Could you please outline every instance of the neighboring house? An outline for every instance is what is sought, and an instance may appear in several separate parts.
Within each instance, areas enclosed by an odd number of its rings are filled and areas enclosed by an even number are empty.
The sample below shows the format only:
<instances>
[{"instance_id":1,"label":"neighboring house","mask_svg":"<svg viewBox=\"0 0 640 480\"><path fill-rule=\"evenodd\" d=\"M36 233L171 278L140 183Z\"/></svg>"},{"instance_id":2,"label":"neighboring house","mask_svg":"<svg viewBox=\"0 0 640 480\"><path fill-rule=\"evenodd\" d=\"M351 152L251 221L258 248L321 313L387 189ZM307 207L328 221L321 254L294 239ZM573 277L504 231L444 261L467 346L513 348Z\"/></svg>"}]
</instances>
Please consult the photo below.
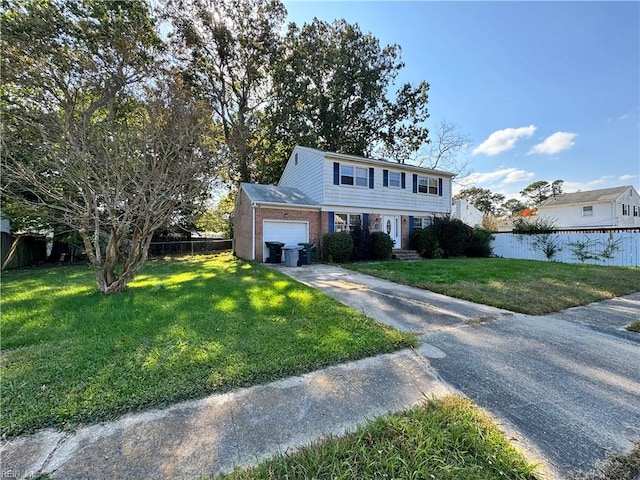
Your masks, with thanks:
<instances>
[{"instance_id":1,"label":"neighboring house","mask_svg":"<svg viewBox=\"0 0 640 480\"><path fill-rule=\"evenodd\" d=\"M412 231L428 225L435 216L445 216L451 213L452 173L385 161L297 146L293 151L277 186L241 183L234 212L234 251L239 257L262 262L268 257L265 241L279 241L287 244L305 242L320 244L323 234L348 230L355 226L369 225L370 231L385 231L395 242L395 248L408 248Z\"/></svg>"},{"instance_id":2,"label":"neighboring house","mask_svg":"<svg viewBox=\"0 0 640 480\"><path fill-rule=\"evenodd\" d=\"M459 220L472 227L482 227L484 214L465 198L456 200L453 204L452 217Z\"/></svg>"},{"instance_id":3,"label":"neighboring house","mask_svg":"<svg viewBox=\"0 0 640 480\"><path fill-rule=\"evenodd\" d=\"M557 228L630 227L640 226L640 197L633 186L623 186L619 187L555 195L542 202L538 208L538 217L554 221Z\"/></svg>"}]
</instances>

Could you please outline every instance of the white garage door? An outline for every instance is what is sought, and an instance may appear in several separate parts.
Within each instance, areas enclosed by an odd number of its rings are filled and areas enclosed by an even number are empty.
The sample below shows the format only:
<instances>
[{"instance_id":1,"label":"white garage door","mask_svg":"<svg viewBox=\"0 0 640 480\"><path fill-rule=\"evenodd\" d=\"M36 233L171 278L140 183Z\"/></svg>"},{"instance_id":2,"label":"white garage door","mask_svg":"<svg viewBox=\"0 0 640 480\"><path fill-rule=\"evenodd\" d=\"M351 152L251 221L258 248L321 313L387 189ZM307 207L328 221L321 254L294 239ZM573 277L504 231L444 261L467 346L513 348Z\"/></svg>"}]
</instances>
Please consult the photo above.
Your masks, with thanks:
<instances>
[{"instance_id":1,"label":"white garage door","mask_svg":"<svg viewBox=\"0 0 640 480\"><path fill-rule=\"evenodd\" d=\"M263 259L266 259L270 255L264 243L268 241L273 241L296 245L301 242L309 242L309 229L308 222L290 221L273 221L265 220L263 223Z\"/></svg>"}]
</instances>

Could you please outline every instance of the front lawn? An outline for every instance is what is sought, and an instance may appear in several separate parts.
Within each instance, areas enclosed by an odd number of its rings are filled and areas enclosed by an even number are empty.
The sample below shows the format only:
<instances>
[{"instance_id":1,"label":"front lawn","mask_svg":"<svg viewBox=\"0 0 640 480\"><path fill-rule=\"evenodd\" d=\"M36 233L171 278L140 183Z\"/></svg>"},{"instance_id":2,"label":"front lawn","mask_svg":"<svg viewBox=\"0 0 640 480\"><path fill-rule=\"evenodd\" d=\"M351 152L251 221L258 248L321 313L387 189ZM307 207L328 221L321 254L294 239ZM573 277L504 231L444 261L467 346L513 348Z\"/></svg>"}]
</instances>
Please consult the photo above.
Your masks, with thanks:
<instances>
[{"instance_id":1,"label":"front lawn","mask_svg":"<svg viewBox=\"0 0 640 480\"><path fill-rule=\"evenodd\" d=\"M345 265L357 271L454 297L494 306L517 312L540 315L640 291L640 268L617 267L493 258L456 258L454 259L430 260L411 262L396 261Z\"/></svg>"},{"instance_id":2,"label":"front lawn","mask_svg":"<svg viewBox=\"0 0 640 480\"><path fill-rule=\"evenodd\" d=\"M317 291L263 266L236 260L230 253L184 259L149 262L125 293L106 296L97 292L90 269L85 266L28 269L3 273L1 307L2 435L16 435L47 426L70 427L79 423L109 420L125 412L166 405L179 401L314 370L328 365L415 345L416 338L379 324Z\"/></svg>"},{"instance_id":3,"label":"front lawn","mask_svg":"<svg viewBox=\"0 0 640 480\"><path fill-rule=\"evenodd\" d=\"M221 480L294 479L347 479L376 480L387 479L428 480L432 479L469 480L532 480L536 478L535 469L506 439L489 417L476 408L471 401L454 396L438 400L430 400L411 410L381 418L345 436L322 439L294 453L282 454L255 467L235 471L230 474L217 477Z\"/></svg>"}]
</instances>

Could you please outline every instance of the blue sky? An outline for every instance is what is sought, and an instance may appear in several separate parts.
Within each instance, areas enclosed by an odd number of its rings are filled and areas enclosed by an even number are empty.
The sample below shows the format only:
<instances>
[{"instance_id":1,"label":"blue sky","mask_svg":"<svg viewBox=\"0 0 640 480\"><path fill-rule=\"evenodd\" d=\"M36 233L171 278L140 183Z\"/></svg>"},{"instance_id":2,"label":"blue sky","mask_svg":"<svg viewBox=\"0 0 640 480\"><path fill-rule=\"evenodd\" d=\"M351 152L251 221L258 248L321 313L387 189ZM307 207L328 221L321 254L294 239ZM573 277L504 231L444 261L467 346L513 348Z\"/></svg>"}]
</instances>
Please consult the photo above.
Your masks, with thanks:
<instances>
[{"instance_id":1,"label":"blue sky","mask_svg":"<svg viewBox=\"0 0 640 480\"><path fill-rule=\"evenodd\" d=\"M430 84L429 127L433 130L442 119L458 124L472 142L467 153L472 173L461 181L465 184L488 188L512 198L532 181L564 179L566 192L632 184L639 190L640 174L640 2L398 2L392 1L316 2L285 1L289 20L300 24L311 21L314 16L327 21L342 17L377 37L383 45L397 43L402 47L402 58L407 64L398 81L416 83L424 79Z\"/></svg>"}]
</instances>

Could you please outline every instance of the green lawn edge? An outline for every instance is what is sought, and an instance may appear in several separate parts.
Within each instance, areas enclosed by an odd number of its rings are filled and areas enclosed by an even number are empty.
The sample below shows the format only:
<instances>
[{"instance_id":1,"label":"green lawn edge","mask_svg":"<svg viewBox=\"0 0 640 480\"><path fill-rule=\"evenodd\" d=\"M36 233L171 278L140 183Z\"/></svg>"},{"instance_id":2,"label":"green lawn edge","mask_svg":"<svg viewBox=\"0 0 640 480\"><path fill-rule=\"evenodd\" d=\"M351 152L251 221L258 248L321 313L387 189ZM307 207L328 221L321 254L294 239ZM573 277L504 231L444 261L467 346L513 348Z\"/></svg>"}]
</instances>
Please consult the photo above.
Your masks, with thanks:
<instances>
[{"instance_id":1,"label":"green lawn edge","mask_svg":"<svg viewBox=\"0 0 640 480\"><path fill-rule=\"evenodd\" d=\"M640 268L628 267L613 267L594 265L495 258L453 258L449 259L357 263L343 264L345 268L403 284L478 303L493 306L515 312L536 315L542 315L617 297L640 291Z\"/></svg>"},{"instance_id":2,"label":"green lawn edge","mask_svg":"<svg viewBox=\"0 0 640 480\"><path fill-rule=\"evenodd\" d=\"M322 438L295 451L282 453L251 467L235 469L232 473L216 476L216 480L324 479L348 479L371 480L388 479L495 480L508 478L514 480L536 480L536 465L530 462L509 442L489 415L480 410L469 400L459 396L452 395L439 399L427 399L420 405L408 410L375 419L347 434Z\"/></svg>"}]
</instances>

